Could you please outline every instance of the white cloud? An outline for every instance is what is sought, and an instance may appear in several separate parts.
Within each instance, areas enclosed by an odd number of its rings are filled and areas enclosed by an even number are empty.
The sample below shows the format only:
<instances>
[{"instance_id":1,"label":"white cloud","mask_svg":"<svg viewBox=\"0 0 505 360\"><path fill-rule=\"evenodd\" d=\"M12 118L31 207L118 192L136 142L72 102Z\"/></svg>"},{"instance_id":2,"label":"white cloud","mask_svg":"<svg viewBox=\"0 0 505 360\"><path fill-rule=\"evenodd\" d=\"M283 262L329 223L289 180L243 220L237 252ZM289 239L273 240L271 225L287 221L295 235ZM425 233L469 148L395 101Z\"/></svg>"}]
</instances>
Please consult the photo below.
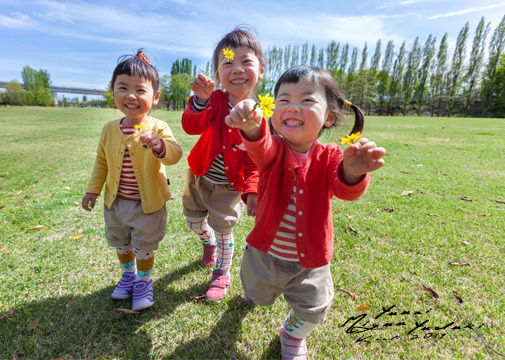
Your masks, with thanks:
<instances>
[{"instance_id":1,"label":"white cloud","mask_svg":"<svg viewBox=\"0 0 505 360\"><path fill-rule=\"evenodd\" d=\"M2 15L0 13L0 27L4 27L14 29L24 28L28 28L32 27L32 21L29 16L18 12L13 12L10 16Z\"/></svg>"},{"instance_id":2,"label":"white cloud","mask_svg":"<svg viewBox=\"0 0 505 360\"><path fill-rule=\"evenodd\" d=\"M505 2L503 2L498 4L486 6L470 8L461 10L459 11L436 15L428 18L430 20L441 18L445 18L450 17L463 15L471 13L484 11L493 9L499 7L505 6Z\"/></svg>"}]
</instances>

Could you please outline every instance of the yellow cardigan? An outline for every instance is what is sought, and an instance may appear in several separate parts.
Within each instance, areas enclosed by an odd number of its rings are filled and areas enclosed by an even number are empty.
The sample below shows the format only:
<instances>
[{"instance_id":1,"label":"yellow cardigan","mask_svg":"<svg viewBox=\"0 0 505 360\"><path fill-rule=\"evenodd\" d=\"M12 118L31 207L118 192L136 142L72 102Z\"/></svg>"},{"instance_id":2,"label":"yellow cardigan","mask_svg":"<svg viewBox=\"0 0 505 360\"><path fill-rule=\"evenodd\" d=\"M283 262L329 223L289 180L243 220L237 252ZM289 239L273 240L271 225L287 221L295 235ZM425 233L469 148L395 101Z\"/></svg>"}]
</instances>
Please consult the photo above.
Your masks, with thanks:
<instances>
[{"instance_id":1,"label":"yellow cardigan","mask_svg":"<svg viewBox=\"0 0 505 360\"><path fill-rule=\"evenodd\" d=\"M170 193L165 174L165 165L172 165L177 163L182 156L182 151L175 139L169 126L163 121L150 117L141 130L130 136L125 136L120 127L121 118L107 122L103 128L98 147L94 167L86 193L100 194L105 182L105 188L104 203L109 209L116 198L118 189L125 148L128 147L141 198L142 209L145 214L160 210L170 197ZM139 140L140 135L148 131L154 131L164 142L166 153L163 158L156 157L151 149L143 147Z\"/></svg>"}]
</instances>

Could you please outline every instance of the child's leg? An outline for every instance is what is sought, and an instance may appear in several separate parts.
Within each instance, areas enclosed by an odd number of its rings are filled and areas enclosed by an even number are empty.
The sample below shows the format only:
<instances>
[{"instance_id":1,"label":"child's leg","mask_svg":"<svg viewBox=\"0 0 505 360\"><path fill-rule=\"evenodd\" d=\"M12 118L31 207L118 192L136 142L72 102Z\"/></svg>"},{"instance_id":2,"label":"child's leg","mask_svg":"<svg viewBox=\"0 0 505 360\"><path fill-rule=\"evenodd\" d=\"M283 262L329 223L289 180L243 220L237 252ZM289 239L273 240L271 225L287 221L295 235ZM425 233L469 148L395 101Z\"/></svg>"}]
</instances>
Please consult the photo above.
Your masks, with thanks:
<instances>
[{"instance_id":1,"label":"child's leg","mask_svg":"<svg viewBox=\"0 0 505 360\"><path fill-rule=\"evenodd\" d=\"M292 265L291 273L296 276L284 287L283 292L285 300L292 306L292 310L288 317L283 321L280 331L281 346L283 359L306 359L307 351L305 339L318 325L324 321L326 314L332 303L334 292L329 265L313 269L304 269L297 263Z\"/></svg>"},{"instance_id":2,"label":"child's leg","mask_svg":"<svg viewBox=\"0 0 505 360\"><path fill-rule=\"evenodd\" d=\"M214 231L208 224L206 219L204 218L186 217L186 223L190 229L194 231L195 233L200 239L203 245L203 249L202 264L207 267L211 267L215 264L216 260L216 240Z\"/></svg>"},{"instance_id":3,"label":"child's leg","mask_svg":"<svg viewBox=\"0 0 505 360\"><path fill-rule=\"evenodd\" d=\"M116 252L123 271L122 277L119 283L114 290L111 297L115 299L126 299L132 296L132 291L134 283L136 279L136 261L132 246L129 243L128 245L119 247L116 248Z\"/></svg>"},{"instance_id":4,"label":"child's leg","mask_svg":"<svg viewBox=\"0 0 505 360\"><path fill-rule=\"evenodd\" d=\"M154 295L151 277L154 263L154 250L145 251L145 250L134 249L137 262L137 280L133 287L133 293L132 310L137 311L152 306L154 303Z\"/></svg>"},{"instance_id":5,"label":"child's leg","mask_svg":"<svg viewBox=\"0 0 505 360\"><path fill-rule=\"evenodd\" d=\"M206 294L206 299L209 301L221 301L225 296L230 283L230 271L232 260L234 246L233 239L233 233L220 233L216 232L217 250L217 268L214 270L209 288Z\"/></svg>"}]
</instances>

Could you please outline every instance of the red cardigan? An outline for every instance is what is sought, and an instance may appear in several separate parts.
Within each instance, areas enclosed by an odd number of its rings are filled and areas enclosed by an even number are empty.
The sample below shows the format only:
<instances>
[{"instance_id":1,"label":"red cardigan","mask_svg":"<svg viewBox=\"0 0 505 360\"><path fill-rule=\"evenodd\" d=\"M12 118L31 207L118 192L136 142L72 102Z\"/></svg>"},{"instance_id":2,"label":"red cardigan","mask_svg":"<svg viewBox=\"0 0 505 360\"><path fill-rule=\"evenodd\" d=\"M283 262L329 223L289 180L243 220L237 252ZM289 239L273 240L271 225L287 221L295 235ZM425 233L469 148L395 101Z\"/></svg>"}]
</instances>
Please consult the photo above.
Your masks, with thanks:
<instances>
[{"instance_id":1,"label":"red cardigan","mask_svg":"<svg viewBox=\"0 0 505 360\"><path fill-rule=\"evenodd\" d=\"M366 175L362 181L355 185L347 185L343 179L342 151L337 144L323 144L316 140L305 163L300 161L286 142L278 135L271 136L266 127L266 121L263 119L261 139L254 142L244 141L247 151L259 168L258 203L254 228L247 238L247 243L265 253L269 251L280 223L289 203L296 175L297 179L296 194L296 246L300 263L305 268L317 268L329 263L333 254L333 224L331 199L334 195L343 200L355 200L365 192L369 184L370 174Z\"/></svg>"},{"instance_id":2,"label":"red cardigan","mask_svg":"<svg viewBox=\"0 0 505 360\"><path fill-rule=\"evenodd\" d=\"M224 159L225 171L230 183L234 188L242 193L242 200L246 203L246 194L257 192L258 176L257 167L246 152L238 129L228 127L224 121L225 117L229 114L228 103L228 93L220 90L214 90L211 95L208 107L199 113L192 108L194 95L188 100L188 106L182 115L182 126L185 132L190 135L201 135L188 157L188 163L195 176L202 176L206 174L216 157L222 152Z\"/></svg>"}]
</instances>

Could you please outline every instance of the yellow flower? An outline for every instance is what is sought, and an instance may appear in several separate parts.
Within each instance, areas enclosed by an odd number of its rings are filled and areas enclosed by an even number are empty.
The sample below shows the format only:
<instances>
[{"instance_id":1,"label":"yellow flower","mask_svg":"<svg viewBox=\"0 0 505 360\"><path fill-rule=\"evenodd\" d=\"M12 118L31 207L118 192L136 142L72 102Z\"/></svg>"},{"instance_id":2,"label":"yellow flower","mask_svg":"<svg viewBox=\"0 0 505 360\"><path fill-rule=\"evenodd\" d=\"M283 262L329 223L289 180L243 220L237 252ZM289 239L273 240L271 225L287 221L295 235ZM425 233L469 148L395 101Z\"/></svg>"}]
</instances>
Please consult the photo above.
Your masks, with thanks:
<instances>
[{"instance_id":1,"label":"yellow flower","mask_svg":"<svg viewBox=\"0 0 505 360\"><path fill-rule=\"evenodd\" d=\"M275 107L274 98L268 94L268 93L264 96L259 95L260 104L259 105L257 104L261 109L265 117L266 118L270 118L273 114L273 109L275 109Z\"/></svg>"},{"instance_id":2,"label":"yellow flower","mask_svg":"<svg viewBox=\"0 0 505 360\"><path fill-rule=\"evenodd\" d=\"M216 70L214 76L216 77L218 71L225 61L228 61L233 60L234 56L234 54L233 50L232 50L227 47L228 48L223 49L223 53L225 57L223 59Z\"/></svg>"},{"instance_id":3,"label":"yellow flower","mask_svg":"<svg viewBox=\"0 0 505 360\"><path fill-rule=\"evenodd\" d=\"M362 137L361 133L359 132L352 134L347 136L343 138L341 138L341 144L347 144L351 145L353 144Z\"/></svg>"},{"instance_id":4,"label":"yellow flower","mask_svg":"<svg viewBox=\"0 0 505 360\"><path fill-rule=\"evenodd\" d=\"M228 60L233 60L234 56L234 54L233 50L232 50L228 48L224 49L223 48L223 53L227 61Z\"/></svg>"},{"instance_id":5,"label":"yellow flower","mask_svg":"<svg viewBox=\"0 0 505 360\"><path fill-rule=\"evenodd\" d=\"M134 126L135 129L139 129L139 130L143 128L143 126L139 124L135 125Z\"/></svg>"}]
</instances>

